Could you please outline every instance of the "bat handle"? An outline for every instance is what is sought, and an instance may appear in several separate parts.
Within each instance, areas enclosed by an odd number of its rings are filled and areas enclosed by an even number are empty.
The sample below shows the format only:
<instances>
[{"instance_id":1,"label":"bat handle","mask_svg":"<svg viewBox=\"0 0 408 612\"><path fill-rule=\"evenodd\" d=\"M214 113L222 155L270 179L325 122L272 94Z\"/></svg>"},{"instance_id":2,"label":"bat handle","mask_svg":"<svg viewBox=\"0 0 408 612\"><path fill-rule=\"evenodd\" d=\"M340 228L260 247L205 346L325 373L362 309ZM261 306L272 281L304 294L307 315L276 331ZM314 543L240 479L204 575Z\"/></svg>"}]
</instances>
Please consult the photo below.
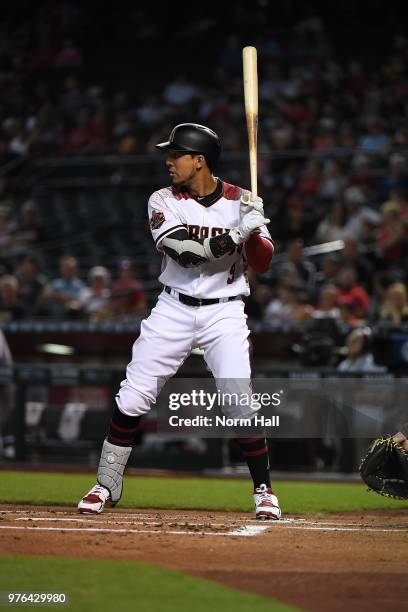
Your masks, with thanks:
<instances>
[{"instance_id":1,"label":"bat handle","mask_svg":"<svg viewBox=\"0 0 408 612\"><path fill-rule=\"evenodd\" d=\"M250 171L251 189L251 193L253 197L257 197L257 165L256 152L254 151L250 151Z\"/></svg>"}]
</instances>

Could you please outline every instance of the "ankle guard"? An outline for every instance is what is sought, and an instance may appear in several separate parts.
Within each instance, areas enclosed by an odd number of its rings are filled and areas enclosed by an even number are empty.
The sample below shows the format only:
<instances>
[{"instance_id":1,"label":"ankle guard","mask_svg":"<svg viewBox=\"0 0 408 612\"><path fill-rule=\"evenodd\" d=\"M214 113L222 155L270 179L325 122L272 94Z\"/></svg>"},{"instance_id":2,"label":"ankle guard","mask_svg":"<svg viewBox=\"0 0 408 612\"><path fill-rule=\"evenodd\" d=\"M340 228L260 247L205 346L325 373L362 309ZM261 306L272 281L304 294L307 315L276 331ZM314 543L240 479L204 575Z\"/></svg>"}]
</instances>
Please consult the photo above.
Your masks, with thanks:
<instances>
[{"instance_id":1,"label":"ankle guard","mask_svg":"<svg viewBox=\"0 0 408 612\"><path fill-rule=\"evenodd\" d=\"M113 504L117 502L121 499L123 484L123 473L133 447L124 447L115 445L105 440L102 449L98 468L97 477L98 483L107 489L110 494L110 499Z\"/></svg>"}]
</instances>

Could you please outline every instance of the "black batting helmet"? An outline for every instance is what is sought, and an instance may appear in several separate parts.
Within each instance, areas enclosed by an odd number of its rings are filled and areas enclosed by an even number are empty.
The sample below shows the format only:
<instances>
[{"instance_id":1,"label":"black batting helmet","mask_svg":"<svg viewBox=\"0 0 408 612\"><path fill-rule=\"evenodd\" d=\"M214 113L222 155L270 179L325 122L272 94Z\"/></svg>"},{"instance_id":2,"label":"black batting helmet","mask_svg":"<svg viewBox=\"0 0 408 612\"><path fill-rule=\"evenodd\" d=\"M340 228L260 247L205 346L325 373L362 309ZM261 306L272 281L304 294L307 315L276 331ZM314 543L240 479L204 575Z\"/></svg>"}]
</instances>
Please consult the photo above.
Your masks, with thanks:
<instances>
[{"instance_id":1,"label":"black batting helmet","mask_svg":"<svg viewBox=\"0 0 408 612\"><path fill-rule=\"evenodd\" d=\"M167 142L157 144L156 147L162 150L184 151L187 153L200 153L205 157L207 164L211 170L216 166L221 152L221 145L218 135L212 130L205 126L193 123L184 123L174 127Z\"/></svg>"}]
</instances>

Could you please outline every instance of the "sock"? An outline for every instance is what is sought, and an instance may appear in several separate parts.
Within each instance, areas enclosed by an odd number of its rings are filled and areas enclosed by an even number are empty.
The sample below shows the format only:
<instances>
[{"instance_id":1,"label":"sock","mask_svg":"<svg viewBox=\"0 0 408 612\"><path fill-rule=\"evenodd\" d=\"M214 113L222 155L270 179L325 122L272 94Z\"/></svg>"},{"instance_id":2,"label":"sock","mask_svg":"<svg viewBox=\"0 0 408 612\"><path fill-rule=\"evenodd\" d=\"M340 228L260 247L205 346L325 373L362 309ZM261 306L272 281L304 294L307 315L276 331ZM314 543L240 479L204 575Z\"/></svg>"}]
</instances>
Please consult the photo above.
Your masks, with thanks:
<instances>
[{"instance_id":1,"label":"sock","mask_svg":"<svg viewBox=\"0 0 408 612\"><path fill-rule=\"evenodd\" d=\"M117 406L115 406L110 423L107 438L108 442L120 446L131 446L134 441L139 425L141 417L139 416L128 416L121 412Z\"/></svg>"},{"instance_id":2,"label":"sock","mask_svg":"<svg viewBox=\"0 0 408 612\"><path fill-rule=\"evenodd\" d=\"M265 484L267 487L271 487L269 471L269 457L266 437L253 437L251 438L237 438L236 440L240 446L243 458L246 460L254 485L254 489L258 488L261 484Z\"/></svg>"}]
</instances>

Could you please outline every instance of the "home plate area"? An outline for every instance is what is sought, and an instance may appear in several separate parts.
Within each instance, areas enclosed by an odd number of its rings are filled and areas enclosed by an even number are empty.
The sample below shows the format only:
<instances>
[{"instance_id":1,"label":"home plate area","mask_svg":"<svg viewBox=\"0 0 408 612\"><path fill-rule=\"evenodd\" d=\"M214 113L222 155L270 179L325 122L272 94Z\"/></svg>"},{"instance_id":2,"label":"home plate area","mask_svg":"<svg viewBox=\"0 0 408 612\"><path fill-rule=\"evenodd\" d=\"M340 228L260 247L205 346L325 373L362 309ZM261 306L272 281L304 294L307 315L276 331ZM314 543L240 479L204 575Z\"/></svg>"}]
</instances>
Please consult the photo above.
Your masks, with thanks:
<instances>
[{"instance_id":1,"label":"home plate area","mask_svg":"<svg viewBox=\"0 0 408 612\"><path fill-rule=\"evenodd\" d=\"M92 533L149 534L183 536L191 535L235 537L255 537L271 530L289 530L339 532L376 532L407 531L408 525L406 520L393 522L376 520L354 515L326 515L306 517L284 517L278 521L257 521L250 516L234 513L225 513L167 510L169 511L141 510L135 511L115 509L106 511L101 515L78 515L75 510L56 508L48 509L31 507L24 509L20 507L0 510L0 530L19 531Z\"/></svg>"}]
</instances>

